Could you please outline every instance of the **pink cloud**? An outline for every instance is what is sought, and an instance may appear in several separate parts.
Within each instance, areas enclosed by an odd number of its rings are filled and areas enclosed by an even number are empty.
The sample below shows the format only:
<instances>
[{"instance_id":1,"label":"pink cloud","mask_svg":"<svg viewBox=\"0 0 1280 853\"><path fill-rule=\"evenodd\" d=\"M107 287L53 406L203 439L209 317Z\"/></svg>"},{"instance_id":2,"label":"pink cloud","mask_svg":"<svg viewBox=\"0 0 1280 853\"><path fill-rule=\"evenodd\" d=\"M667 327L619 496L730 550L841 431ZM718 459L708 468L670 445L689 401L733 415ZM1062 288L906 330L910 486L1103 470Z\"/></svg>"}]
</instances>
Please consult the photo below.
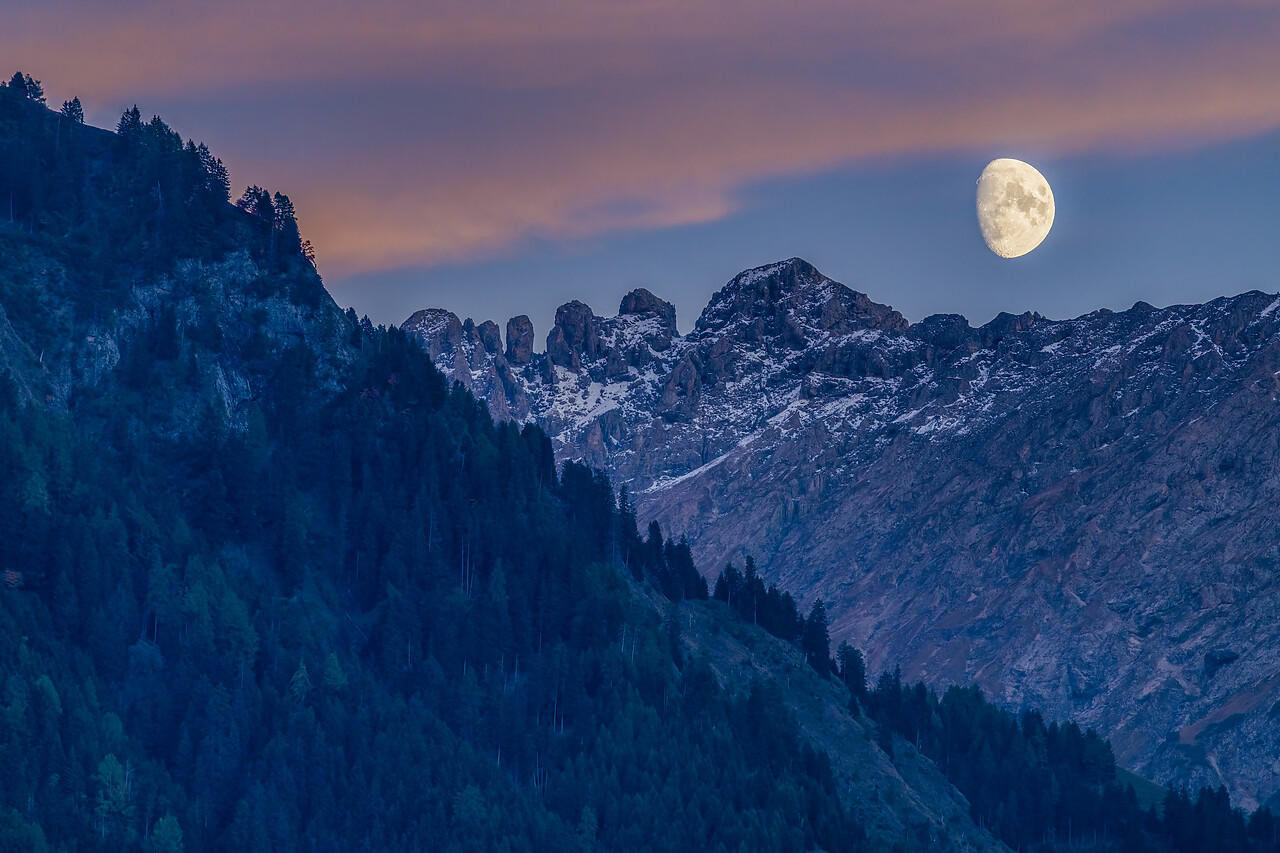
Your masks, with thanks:
<instances>
[{"instance_id":1,"label":"pink cloud","mask_svg":"<svg viewBox=\"0 0 1280 853\"><path fill-rule=\"evenodd\" d=\"M0 37L0 55L88 100L188 102L192 116L206 99L246 103L244 121L255 127L179 128L218 143L240 182L270 184L292 194L326 269L344 272L455 260L497 252L528 236L570 237L711 220L735 209L741 188L755 181L834 169L873 159L953 151L1058 153L1120 147L1135 150L1250 134L1280 125L1280 8L1261 0L1115 0L1109 3L923 0L908 3L640 2L302 2L250 3L235 0L194 10L178 4L134 3L109 11L97 4L53 3L18 14ZM288 106L304 96L313 112Z\"/></svg>"}]
</instances>

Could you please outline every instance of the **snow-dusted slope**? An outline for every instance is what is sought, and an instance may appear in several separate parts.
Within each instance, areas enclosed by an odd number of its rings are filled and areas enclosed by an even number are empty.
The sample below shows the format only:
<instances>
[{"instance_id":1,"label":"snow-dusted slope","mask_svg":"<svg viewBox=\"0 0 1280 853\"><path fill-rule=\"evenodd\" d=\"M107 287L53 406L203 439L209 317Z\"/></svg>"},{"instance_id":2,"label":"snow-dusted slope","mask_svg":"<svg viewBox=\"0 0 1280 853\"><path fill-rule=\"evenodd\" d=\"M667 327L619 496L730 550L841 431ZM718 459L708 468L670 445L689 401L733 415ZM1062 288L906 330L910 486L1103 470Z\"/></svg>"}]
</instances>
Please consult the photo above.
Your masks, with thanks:
<instances>
[{"instance_id":1,"label":"snow-dusted slope","mask_svg":"<svg viewBox=\"0 0 1280 853\"><path fill-rule=\"evenodd\" d=\"M1255 292L1202 305L1101 311L1068 321L1005 315L976 330L960 316L934 316L915 324L794 259L740 274L715 295L688 336L675 335L674 308L643 290L628 295L617 318L601 319L579 302L559 309L545 355L530 353L531 328L516 321L517 347L501 350L493 323L476 327L441 312L421 312L407 323L446 370L487 398L496 416L536 420L549 431L562 458L582 458L609 471L635 495L640 513L690 537L707 571L749 548L766 576L808 599L826 598L836 639L846 636L867 650L872 668L903 661L905 674L941 685L975 680L1009 706L1033 705L1098 726L1114 738L1122 762L1161 781L1226 782L1242 804L1264 801L1280 787L1280 589L1280 299Z\"/></svg>"}]
</instances>

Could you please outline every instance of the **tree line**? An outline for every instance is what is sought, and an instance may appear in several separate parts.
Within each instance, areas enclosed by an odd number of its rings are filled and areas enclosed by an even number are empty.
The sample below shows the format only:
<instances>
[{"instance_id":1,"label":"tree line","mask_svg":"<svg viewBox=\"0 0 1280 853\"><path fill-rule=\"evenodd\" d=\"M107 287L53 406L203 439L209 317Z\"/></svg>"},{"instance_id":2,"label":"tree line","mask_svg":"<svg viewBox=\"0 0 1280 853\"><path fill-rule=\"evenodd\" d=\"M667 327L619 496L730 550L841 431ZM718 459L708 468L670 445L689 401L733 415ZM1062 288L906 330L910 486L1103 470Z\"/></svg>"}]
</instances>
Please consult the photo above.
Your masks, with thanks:
<instances>
[{"instance_id":1,"label":"tree line","mask_svg":"<svg viewBox=\"0 0 1280 853\"><path fill-rule=\"evenodd\" d=\"M0 281L5 285L0 297L22 336L39 348L62 344L68 332L67 309L83 316L103 318L126 304L139 277L148 280L170 273L178 259L222 257L234 251L248 251L265 272L286 273L297 260L312 266L315 252L299 235L294 208L287 196L250 186L236 205L229 204L231 184L226 166L202 143L183 139L157 115L146 121L137 106L125 110L113 132L86 125L79 97L64 103L60 111L48 109L40 82L20 71L0 87L0 226ZM278 280L300 290L289 298L313 306L325 295L315 277L283 276ZM29 266L43 256L58 260L69 280L37 282Z\"/></svg>"}]
</instances>

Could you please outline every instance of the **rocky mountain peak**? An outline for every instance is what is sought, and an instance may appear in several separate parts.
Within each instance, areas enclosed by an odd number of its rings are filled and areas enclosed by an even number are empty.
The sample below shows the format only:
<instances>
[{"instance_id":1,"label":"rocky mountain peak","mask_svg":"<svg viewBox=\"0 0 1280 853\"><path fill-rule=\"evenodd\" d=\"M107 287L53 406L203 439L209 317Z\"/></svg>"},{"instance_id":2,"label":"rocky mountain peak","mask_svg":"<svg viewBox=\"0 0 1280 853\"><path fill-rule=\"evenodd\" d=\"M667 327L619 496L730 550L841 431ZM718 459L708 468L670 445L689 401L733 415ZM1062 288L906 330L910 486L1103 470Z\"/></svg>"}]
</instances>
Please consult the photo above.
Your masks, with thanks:
<instances>
[{"instance_id":1,"label":"rocky mountain peak","mask_svg":"<svg viewBox=\"0 0 1280 853\"><path fill-rule=\"evenodd\" d=\"M984 347L994 346L1006 337L1027 331L1037 324L1042 322L1046 319L1038 313L1028 312L1018 315L1002 312L979 329L982 341Z\"/></svg>"},{"instance_id":2,"label":"rocky mountain peak","mask_svg":"<svg viewBox=\"0 0 1280 853\"><path fill-rule=\"evenodd\" d=\"M502 350L502 341L500 329L493 321L487 320L476 326L469 317L464 325L464 330L469 331L474 328L474 333L484 351L491 356L499 354Z\"/></svg>"},{"instance_id":3,"label":"rocky mountain peak","mask_svg":"<svg viewBox=\"0 0 1280 853\"><path fill-rule=\"evenodd\" d=\"M619 315L646 314L652 314L674 327L676 314L674 305L656 296L644 288L637 288L624 296L620 304Z\"/></svg>"},{"instance_id":4,"label":"rocky mountain peak","mask_svg":"<svg viewBox=\"0 0 1280 853\"><path fill-rule=\"evenodd\" d=\"M827 334L842 334L859 329L878 329L902 333L910 326L904 317L890 307L876 303L866 296L828 278L800 257L742 272L715 294L697 322L696 330L704 336L728 333L745 342L762 342L767 338L775 338L793 347L802 347L813 338Z\"/></svg>"},{"instance_id":5,"label":"rocky mountain peak","mask_svg":"<svg viewBox=\"0 0 1280 853\"><path fill-rule=\"evenodd\" d=\"M659 352L664 351L670 347L672 339L677 333L676 324L676 310L674 305L656 296L646 289L638 288L624 295L619 307L619 319L634 317L642 320L652 318L655 322L652 329L644 336L650 345Z\"/></svg>"},{"instance_id":6,"label":"rocky mountain peak","mask_svg":"<svg viewBox=\"0 0 1280 853\"><path fill-rule=\"evenodd\" d=\"M913 337L940 351L945 352L965 347L973 351L981 337L970 325L964 315L954 314L935 314L925 318L918 323L911 326L910 332Z\"/></svg>"},{"instance_id":7,"label":"rocky mountain peak","mask_svg":"<svg viewBox=\"0 0 1280 853\"><path fill-rule=\"evenodd\" d=\"M577 372L581 372L583 360L592 361L599 356L603 348L599 330L600 318L596 317L589 306L577 300L559 306L556 312L554 325L547 338L546 351L550 363Z\"/></svg>"},{"instance_id":8,"label":"rocky mountain peak","mask_svg":"<svg viewBox=\"0 0 1280 853\"><path fill-rule=\"evenodd\" d=\"M629 365L639 367L649 360L646 356L646 350L661 353L668 351L677 335L675 306L656 296L646 289L640 288L627 293L620 303L618 317L612 321L614 345L630 351L624 359Z\"/></svg>"},{"instance_id":9,"label":"rocky mountain peak","mask_svg":"<svg viewBox=\"0 0 1280 853\"><path fill-rule=\"evenodd\" d=\"M532 361L533 326L526 315L511 318L507 325L507 344L504 352L501 330L497 324L488 320L476 324L470 317L462 321L453 313L443 309L424 309L416 312L400 326L408 334L418 340L436 365L450 377L487 401L495 418L523 420L529 411L522 382L515 372Z\"/></svg>"},{"instance_id":10,"label":"rocky mountain peak","mask_svg":"<svg viewBox=\"0 0 1280 853\"><path fill-rule=\"evenodd\" d=\"M414 335L421 342L433 361L439 361L442 354L458 347L462 340L462 323L456 315L444 309L436 308L418 310L402 324L402 328Z\"/></svg>"}]
</instances>

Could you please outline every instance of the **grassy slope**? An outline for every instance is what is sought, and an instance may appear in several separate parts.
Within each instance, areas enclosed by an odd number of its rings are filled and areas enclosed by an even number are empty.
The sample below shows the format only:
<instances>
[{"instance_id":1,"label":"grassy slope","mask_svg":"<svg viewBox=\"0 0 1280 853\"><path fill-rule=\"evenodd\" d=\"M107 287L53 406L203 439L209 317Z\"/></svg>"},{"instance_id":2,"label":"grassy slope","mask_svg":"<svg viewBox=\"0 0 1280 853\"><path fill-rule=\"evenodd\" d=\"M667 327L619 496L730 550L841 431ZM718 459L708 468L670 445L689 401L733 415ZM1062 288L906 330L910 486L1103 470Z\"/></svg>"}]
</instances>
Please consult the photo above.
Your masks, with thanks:
<instances>
[{"instance_id":1,"label":"grassy slope","mask_svg":"<svg viewBox=\"0 0 1280 853\"><path fill-rule=\"evenodd\" d=\"M1117 765L1117 779L1121 784L1133 787L1140 805L1145 809L1155 808L1158 813L1162 813L1164 800L1168 792L1165 788Z\"/></svg>"}]
</instances>

